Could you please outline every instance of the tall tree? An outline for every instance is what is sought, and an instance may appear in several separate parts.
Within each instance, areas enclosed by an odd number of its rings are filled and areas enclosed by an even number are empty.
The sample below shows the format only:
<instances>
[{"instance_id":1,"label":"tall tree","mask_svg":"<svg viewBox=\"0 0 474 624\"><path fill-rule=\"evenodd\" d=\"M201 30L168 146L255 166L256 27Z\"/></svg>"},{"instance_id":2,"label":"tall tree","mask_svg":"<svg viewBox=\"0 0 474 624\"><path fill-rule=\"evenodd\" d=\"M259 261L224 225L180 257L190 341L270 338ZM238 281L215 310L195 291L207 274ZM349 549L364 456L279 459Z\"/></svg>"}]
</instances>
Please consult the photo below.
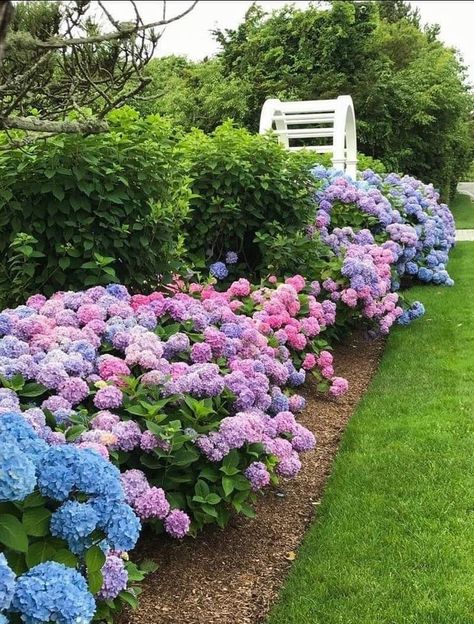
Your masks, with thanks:
<instances>
[{"instance_id":1,"label":"tall tree","mask_svg":"<svg viewBox=\"0 0 474 624\"><path fill-rule=\"evenodd\" d=\"M267 14L257 6L252 6L242 23L234 30L217 31L215 35L222 48L219 55L226 77L237 77L248 84L247 112L242 121L250 128L257 129L260 111L265 99L273 97L299 100L332 98L345 93L352 95L355 104L360 148L367 154L383 160L388 167L413 174L444 189L446 193L455 189L457 181L472 159L473 149L470 131L473 99L465 80L465 71L455 51L443 45L437 37L438 27L421 27L418 14L407 3L396 0L389 2L367 2L334 0L328 9L316 4L302 10L292 6Z\"/></svg>"}]
</instances>

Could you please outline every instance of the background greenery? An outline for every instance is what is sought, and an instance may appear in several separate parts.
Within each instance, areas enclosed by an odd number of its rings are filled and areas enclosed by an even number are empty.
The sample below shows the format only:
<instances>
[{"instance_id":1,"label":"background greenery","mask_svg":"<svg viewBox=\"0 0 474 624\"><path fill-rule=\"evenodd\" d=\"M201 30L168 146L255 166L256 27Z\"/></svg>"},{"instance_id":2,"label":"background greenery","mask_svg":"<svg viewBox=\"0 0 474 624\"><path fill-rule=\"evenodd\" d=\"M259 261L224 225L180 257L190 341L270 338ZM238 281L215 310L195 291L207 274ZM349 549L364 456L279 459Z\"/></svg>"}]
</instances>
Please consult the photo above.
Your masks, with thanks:
<instances>
[{"instance_id":1,"label":"background greenery","mask_svg":"<svg viewBox=\"0 0 474 624\"><path fill-rule=\"evenodd\" d=\"M437 27L422 28L417 14L405 2L343 2L336 0L328 10L314 5L303 11L291 5L267 15L257 4L251 7L242 23L236 29L214 33L222 48L217 57L194 63L180 57L154 59L147 68L152 81L147 92L158 95L155 101L134 103L142 112L159 112L170 116L185 129L197 126L208 132L228 117L252 131L257 131L261 107L266 98L297 99L322 99L350 93L355 103L360 151L382 160L389 170L406 172L442 188L445 196L453 193L458 181L468 169L473 153L473 134L470 114L474 101L467 88L462 63L454 51L439 42Z\"/></svg>"}]
</instances>

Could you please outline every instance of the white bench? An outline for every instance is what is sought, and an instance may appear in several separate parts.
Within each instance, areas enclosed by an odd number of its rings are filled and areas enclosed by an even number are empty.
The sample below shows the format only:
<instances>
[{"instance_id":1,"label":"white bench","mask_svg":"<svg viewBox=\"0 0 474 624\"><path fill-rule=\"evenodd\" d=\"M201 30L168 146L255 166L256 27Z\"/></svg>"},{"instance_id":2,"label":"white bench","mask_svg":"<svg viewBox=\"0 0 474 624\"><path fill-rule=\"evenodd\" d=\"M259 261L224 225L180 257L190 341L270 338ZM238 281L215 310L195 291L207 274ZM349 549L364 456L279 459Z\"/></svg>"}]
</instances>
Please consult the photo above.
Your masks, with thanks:
<instances>
[{"instance_id":1,"label":"white bench","mask_svg":"<svg viewBox=\"0 0 474 624\"><path fill-rule=\"evenodd\" d=\"M260 134L264 134L272 130L278 137L279 142L291 150L310 149L319 153L332 153L332 163L335 168L342 170L355 179L357 160L357 146L355 116L352 99L349 95L344 95L332 100L323 100L282 102L278 99L269 99L263 104L260 120ZM292 141L305 139L304 145L292 145ZM320 139L331 139L330 143L323 143ZM317 142L309 142L308 139L317 139Z\"/></svg>"}]
</instances>

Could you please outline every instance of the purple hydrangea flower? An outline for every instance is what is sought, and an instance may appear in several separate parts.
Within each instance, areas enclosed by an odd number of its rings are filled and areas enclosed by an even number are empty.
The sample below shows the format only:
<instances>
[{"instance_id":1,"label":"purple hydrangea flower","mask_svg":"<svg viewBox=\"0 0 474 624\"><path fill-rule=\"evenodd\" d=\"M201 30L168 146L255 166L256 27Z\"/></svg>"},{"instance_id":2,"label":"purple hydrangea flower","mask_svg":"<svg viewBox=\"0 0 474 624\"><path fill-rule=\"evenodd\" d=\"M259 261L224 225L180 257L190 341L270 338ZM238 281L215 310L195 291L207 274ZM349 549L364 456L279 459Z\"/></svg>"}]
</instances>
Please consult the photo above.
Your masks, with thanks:
<instances>
[{"instance_id":1,"label":"purple hydrangea flower","mask_svg":"<svg viewBox=\"0 0 474 624\"><path fill-rule=\"evenodd\" d=\"M252 490L256 491L266 486L270 483L270 474L267 469L265 465L261 462L256 461L250 464L246 470L244 474L251 484Z\"/></svg>"},{"instance_id":2,"label":"purple hydrangea flower","mask_svg":"<svg viewBox=\"0 0 474 624\"><path fill-rule=\"evenodd\" d=\"M119 557L110 553L106 557L106 561L102 569L103 583L101 588L97 595L100 600L112 600L118 596L120 592L126 589L128 581L128 573L125 567L124 561Z\"/></svg>"},{"instance_id":3,"label":"purple hydrangea flower","mask_svg":"<svg viewBox=\"0 0 474 624\"><path fill-rule=\"evenodd\" d=\"M114 386L107 386L107 387L99 389L94 397L93 403L98 409L103 410L118 408L122 405L123 398L123 394L121 390Z\"/></svg>"},{"instance_id":4,"label":"purple hydrangea flower","mask_svg":"<svg viewBox=\"0 0 474 624\"><path fill-rule=\"evenodd\" d=\"M176 509L176 510L171 511L164 521L164 524L166 532L173 537L179 539L183 538L188 532L190 527L191 522L189 516L184 512L180 510Z\"/></svg>"},{"instance_id":5,"label":"purple hydrangea flower","mask_svg":"<svg viewBox=\"0 0 474 624\"><path fill-rule=\"evenodd\" d=\"M163 489L155 487L147 488L144 493L137 497L134 502L134 508L139 517L143 520L154 518L163 519L168 513L170 509L170 506Z\"/></svg>"}]
</instances>

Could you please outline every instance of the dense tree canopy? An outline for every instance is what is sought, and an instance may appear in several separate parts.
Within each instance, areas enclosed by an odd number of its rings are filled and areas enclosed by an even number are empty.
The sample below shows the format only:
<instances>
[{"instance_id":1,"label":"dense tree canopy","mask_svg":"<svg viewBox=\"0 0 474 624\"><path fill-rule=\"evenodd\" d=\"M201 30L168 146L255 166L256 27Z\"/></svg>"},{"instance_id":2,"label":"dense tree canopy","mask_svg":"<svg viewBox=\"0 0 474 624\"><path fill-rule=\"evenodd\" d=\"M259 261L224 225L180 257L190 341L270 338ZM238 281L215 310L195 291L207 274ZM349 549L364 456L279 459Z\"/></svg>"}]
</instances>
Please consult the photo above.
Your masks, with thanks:
<instances>
[{"instance_id":1,"label":"dense tree canopy","mask_svg":"<svg viewBox=\"0 0 474 624\"><path fill-rule=\"evenodd\" d=\"M383 160L388 168L411 173L436 184L449 193L472 159L472 132L469 119L474 102L466 85L463 67L456 53L438 40L436 26L422 28L417 12L404 2L343 2L335 0L329 9L313 5L303 11L291 5L267 15L259 5L252 5L242 23L234 30L216 31L215 35L222 48L216 58L196 64L177 58L155 60L147 67L152 78L151 89L163 91L163 97L145 109L170 114L187 128L194 125L210 131L228 116L251 130L257 130L261 107L266 98L297 99L331 98L344 93L351 94L355 102L360 148L365 153Z\"/></svg>"}]
</instances>

